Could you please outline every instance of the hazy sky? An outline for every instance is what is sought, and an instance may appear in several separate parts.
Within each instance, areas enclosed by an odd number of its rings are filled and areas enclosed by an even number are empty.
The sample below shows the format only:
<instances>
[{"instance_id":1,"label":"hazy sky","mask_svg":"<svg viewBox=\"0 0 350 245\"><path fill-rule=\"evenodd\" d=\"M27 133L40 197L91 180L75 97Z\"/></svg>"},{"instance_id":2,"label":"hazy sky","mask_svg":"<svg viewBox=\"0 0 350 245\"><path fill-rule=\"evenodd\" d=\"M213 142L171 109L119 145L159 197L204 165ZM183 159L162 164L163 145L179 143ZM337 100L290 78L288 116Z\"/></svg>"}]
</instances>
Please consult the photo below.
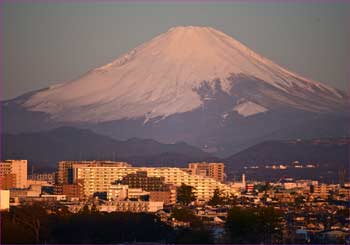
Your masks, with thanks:
<instances>
[{"instance_id":1,"label":"hazy sky","mask_svg":"<svg viewBox=\"0 0 350 245\"><path fill-rule=\"evenodd\" d=\"M251 1L247 3L235 2L227 3L175 3L150 3L68 3L2 3L1 14L2 59L3 63L2 92L2 99L8 99L29 91L49 86L55 83L70 80L77 77L91 69L107 63L115 59L120 55L174 26L181 25L197 25L214 27L232 36L260 54L289 69L309 78L317 80L347 91L350 74L350 3L297 2L281 3L274 2L260 3Z\"/></svg>"}]
</instances>

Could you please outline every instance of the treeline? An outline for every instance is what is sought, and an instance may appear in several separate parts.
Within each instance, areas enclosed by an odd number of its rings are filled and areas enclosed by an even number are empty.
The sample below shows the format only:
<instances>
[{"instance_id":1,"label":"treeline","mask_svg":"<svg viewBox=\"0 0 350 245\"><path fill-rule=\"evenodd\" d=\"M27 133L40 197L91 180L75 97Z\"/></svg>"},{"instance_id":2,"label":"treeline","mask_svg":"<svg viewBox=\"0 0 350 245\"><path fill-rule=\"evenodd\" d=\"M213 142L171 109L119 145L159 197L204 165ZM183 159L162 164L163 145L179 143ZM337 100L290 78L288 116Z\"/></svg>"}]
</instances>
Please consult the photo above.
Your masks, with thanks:
<instances>
[{"instance_id":1,"label":"treeline","mask_svg":"<svg viewBox=\"0 0 350 245\"><path fill-rule=\"evenodd\" d=\"M1 214L1 244L31 244L35 243L68 244L121 243L128 242L133 243L141 241L144 242L156 242L165 243L171 240L173 231L171 227L160 221L155 215L144 213L116 212L112 213L103 213L84 210L76 214L71 214L62 207L48 215L44 208L38 205L33 206L26 206L13 208L10 212Z\"/></svg>"},{"instance_id":2,"label":"treeline","mask_svg":"<svg viewBox=\"0 0 350 245\"><path fill-rule=\"evenodd\" d=\"M280 215L271 208L248 209L234 208L228 214L223 234L219 237L213 233L213 229L207 225L186 206L181 206L173 209L170 218L189 223L189 227L174 228L163 222L155 214L122 212L105 213L99 212L95 209L84 208L77 214L70 213L65 206L60 206L49 209L39 205L13 207L9 212L1 213L1 244L107 244L148 242L157 243L188 244L233 243L281 243Z\"/></svg>"}]
</instances>

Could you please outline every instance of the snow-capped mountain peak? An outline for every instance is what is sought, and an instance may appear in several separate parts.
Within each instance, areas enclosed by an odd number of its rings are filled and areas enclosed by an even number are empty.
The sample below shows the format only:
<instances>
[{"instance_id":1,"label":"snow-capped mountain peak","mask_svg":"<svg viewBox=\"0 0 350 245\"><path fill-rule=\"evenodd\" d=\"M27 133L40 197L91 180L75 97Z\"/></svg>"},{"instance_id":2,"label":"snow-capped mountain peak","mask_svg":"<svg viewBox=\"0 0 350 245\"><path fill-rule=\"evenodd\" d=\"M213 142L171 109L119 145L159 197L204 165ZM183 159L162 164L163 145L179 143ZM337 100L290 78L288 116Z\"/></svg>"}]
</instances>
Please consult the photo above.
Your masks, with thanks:
<instances>
[{"instance_id":1,"label":"snow-capped mountain peak","mask_svg":"<svg viewBox=\"0 0 350 245\"><path fill-rule=\"evenodd\" d=\"M245 117L255 113L270 110L276 105L286 105L304 110L317 111L327 110L327 103L341 104L345 97L341 92L320 83L306 79L281 67L269 60L257 54L238 41L222 32L210 27L180 26L171 29L121 56L110 63L89 72L80 78L35 93L22 105L28 110L48 113L54 120L70 122L100 122L134 118L143 118L145 123L154 118L165 118L171 115L192 111L202 106L204 101L198 91L206 82L212 90L217 89L217 80L221 90L228 95L251 101L231 106ZM260 81L264 88L245 88L242 94L242 83L235 78L243 76L250 81ZM325 103L307 103L321 98Z\"/></svg>"}]
</instances>

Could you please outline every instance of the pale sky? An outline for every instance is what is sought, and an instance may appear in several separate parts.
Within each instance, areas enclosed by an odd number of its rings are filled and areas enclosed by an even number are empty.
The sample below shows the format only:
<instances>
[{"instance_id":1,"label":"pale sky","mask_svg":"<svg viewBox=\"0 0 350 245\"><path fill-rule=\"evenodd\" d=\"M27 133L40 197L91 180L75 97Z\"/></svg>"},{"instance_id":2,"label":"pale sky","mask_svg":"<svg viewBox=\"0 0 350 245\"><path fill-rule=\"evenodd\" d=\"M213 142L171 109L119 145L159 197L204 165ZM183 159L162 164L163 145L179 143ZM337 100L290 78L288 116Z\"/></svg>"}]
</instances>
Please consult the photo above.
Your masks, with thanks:
<instances>
[{"instance_id":1,"label":"pale sky","mask_svg":"<svg viewBox=\"0 0 350 245\"><path fill-rule=\"evenodd\" d=\"M1 2L2 71L2 89L1 99L9 99L30 91L46 87L55 83L71 80L92 69L112 61L122 54L174 26L185 25L211 26L220 30L240 41L255 51L288 69L304 76L344 90L348 89L350 74L350 2L300 2L302 1L280 3L273 1L262 3L249 1L245 3L239 2L204 3L196 2L187 3L181 2L134 2L76 3L70 2L32 3L10 2Z\"/></svg>"}]
</instances>

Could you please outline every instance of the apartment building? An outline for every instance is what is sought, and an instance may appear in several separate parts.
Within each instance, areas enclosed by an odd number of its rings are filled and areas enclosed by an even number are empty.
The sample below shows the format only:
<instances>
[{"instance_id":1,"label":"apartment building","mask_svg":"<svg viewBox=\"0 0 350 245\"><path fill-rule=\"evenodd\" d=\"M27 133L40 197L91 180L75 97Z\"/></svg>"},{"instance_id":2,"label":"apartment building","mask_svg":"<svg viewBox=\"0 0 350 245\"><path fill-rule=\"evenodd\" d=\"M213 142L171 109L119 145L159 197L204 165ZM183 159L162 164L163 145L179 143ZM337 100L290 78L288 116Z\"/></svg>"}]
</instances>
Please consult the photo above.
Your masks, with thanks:
<instances>
[{"instance_id":1,"label":"apartment building","mask_svg":"<svg viewBox=\"0 0 350 245\"><path fill-rule=\"evenodd\" d=\"M337 185L320 184L316 186L314 186L310 189L313 189L312 194L315 198L316 197L324 199L327 199L329 197L331 192L333 192L337 189Z\"/></svg>"},{"instance_id":2,"label":"apartment building","mask_svg":"<svg viewBox=\"0 0 350 245\"><path fill-rule=\"evenodd\" d=\"M17 187L16 186L16 174L6 174L8 175L0 176L0 190L6 190Z\"/></svg>"},{"instance_id":3,"label":"apartment building","mask_svg":"<svg viewBox=\"0 0 350 245\"><path fill-rule=\"evenodd\" d=\"M199 162L197 163L189 163L189 169L191 174L194 175L198 175L212 178L218 181L223 182L224 182L225 177L224 168L224 163L218 163L210 162L212 163L203 162Z\"/></svg>"},{"instance_id":4,"label":"apartment building","mask_svg":"<svg viewBox=\"0 0 350 245\"><path fill-rule=\"evenodd\" d=\"M163 177L165 183L179 186L183 183L194 187L194 191L199 201L206 201L211 198L216 188L217 188L228 194L231 193L231 189L226 185L209 177L198 175L192 175L178 168L164 167L157 168L139 167L127 167L105 166L86 166L78 164L73 166L73 180L84 180L84 192L86 196L91 196L96 192L107 192L111 185L117 181L121 181L127 174L135 174L140 171L147 172L147 176L152 177Z\"/></svg>"},{"instance_id":5,"label":"apartment building","mask_svg":"<svg viewBox=\"0 0 350 245\"><path fill-rule=\"evenodd\" d=\"M128 188L143 188L141 189L149 192L149 197L150 201L160 201L166 204L172 204L176 203L176 186L169 184L165 183L165 177L154 177L156 176L151 177L147 175L147 171L139 171L135 173L128 174L121 179L120 184L128 186Z\"/></svg>"},{"instance_id":6,"label":"apartment building","mask_svg":"<svg viewBox=\"0 0 350 245\"><path fill-rule=\"evenodd\" d=\"M73 179L73 168L74 166L87 167L99 167L97 166L103 167L101 166L110 167L131 167L131 165L125 162L105 161L60 161L58 165L58 175L57 184L73 184L74 180Z\"/></svg>"},{"instance_id":7,"label":"apartment building","mask_svg":"<svg viewBox=\"0 0 350 245\"><path fill-rule=\"evenodd\" d=\"M0 182L5 183L6 183L6 189L15 188L26 188L27 186L27 160L7 160L0 162Z\"/></svg>"}]
</instances>

